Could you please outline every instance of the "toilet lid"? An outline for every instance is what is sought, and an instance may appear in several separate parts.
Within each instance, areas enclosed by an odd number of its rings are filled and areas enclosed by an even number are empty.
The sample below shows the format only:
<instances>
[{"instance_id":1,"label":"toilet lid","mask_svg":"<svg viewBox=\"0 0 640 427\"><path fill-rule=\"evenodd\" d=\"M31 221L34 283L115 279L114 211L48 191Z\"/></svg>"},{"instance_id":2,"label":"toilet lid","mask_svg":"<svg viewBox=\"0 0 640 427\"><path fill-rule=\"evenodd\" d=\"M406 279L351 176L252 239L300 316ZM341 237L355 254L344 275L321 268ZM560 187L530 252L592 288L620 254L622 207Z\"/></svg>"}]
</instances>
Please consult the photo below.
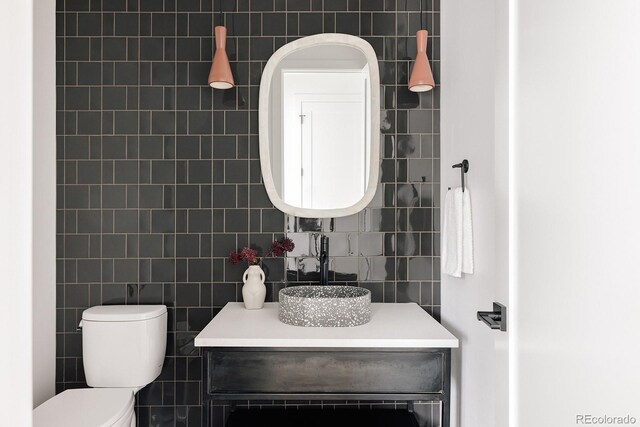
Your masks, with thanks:
<instances>
[{"instance_id":1,"label":"toilet lid","mask_svg":"<svg viewBox=\"0 0 640 427\"><path fill-rule=\"evenodd\" d=\"M36 408L33 413L33 427L109 427L121 418L134 403L133 390L124 388L86 388L84 389L73 389L67 390L55 396Z\"/></svg>"}]
</instances>

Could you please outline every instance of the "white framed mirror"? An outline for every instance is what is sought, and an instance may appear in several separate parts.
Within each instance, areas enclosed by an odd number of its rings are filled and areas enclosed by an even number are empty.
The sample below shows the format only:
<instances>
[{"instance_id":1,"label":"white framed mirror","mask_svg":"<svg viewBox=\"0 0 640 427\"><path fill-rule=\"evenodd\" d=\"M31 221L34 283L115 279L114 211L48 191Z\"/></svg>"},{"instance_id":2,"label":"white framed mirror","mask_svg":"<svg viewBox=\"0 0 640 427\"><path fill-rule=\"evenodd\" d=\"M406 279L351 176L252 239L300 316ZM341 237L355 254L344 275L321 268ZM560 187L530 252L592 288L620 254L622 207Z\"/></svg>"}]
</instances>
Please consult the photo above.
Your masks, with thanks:
<instances>
[{"instance_id":1,"label":"white framed mirror","mask_svg":"<svg viewBox=\"0 0 640 427\"><path fill-rule=\"evenodd\" d=\"M342 34L320 34L302 38L287 44L276 51L267 62L262 76L259 95L259 133L260 159L264 184L269 197L274 206L283 212L300 217L318 218L337 217L355 214L368 205L375 195L380 165L380 113L379 74L376 54L369 43L358 37Z\"/></svg>"}]
</instances>

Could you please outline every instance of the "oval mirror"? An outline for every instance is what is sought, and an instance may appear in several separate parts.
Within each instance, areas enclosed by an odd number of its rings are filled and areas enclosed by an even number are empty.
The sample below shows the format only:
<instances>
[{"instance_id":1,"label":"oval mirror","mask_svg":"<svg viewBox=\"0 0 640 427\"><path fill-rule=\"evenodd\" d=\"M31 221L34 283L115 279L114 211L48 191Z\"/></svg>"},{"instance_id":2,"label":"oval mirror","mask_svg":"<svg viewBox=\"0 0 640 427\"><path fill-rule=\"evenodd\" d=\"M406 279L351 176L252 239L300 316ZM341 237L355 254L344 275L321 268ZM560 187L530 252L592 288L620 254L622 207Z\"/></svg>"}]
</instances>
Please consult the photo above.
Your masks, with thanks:
<instances>
[{"instance_id":1,"label":"oval mirror","mask_svg":"<svg viewBox=\"0 0 640 427\"><path fill-rule=\"evenodd\" d=\"M345 216L359 212L373 199L376 190L380 158L379 102L379 75L376 55L370 44L358 37L341 34L320 34L299 39L287 44L275 52L267 62L261 81L259 100L259 136L261 168L267 193L275 207L286 213L301 217L320 218Z\"/></svg>"}]
</instances>

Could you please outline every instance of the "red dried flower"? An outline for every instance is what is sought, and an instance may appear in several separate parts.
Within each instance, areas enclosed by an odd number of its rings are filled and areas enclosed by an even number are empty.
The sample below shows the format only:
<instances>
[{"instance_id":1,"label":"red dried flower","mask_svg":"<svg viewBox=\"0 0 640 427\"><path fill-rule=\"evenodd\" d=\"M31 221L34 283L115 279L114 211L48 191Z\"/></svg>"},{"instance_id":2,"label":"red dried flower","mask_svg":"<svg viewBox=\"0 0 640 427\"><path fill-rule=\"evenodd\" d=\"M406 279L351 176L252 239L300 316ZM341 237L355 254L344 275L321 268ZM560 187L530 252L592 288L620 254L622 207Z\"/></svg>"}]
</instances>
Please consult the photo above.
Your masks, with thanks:
<instances>
[{"instance_id":1,"label":"red dried flower","mask_svg":"<svg viewBox=\"0 0 640 427\"><path fill-rule=\"evenodd\" d=\"M259 264L259 260L257 250L248 247L244 247L238 252L231 252L228 259L231 264L237 264L244 260L251 265ZM271 245L271 249L267 256L280 256L292 251L295 247L295 246L292 240L288 238L282 238L282 239L275 241Z\"/></svg>"},{"instance_id":2,"label":"red dried flower","mask_svg":"<svg viewBox=\"0 0 640 427\"><path fill-rule=\"evenodd\" d=\"M281 243L277 241L276 241L271 244L271 254L275 255L276 256L280 256L284 254L284 249Z\"/></svg>"},{"instance_id":3,"label":"red dried flower","mask_svg":"<svg viewBox=\"0 0 640 427\"><path fill-rule=\"evenodd\" d=\"M248 247L245 247L241 250L240 254L241 258L245 260L250 264L257 264L257 251Z\"/></svg>"},{"instance_id":4,"label":"red dried flower","mask_svg":"<svg viewBox=\"0 0 640 427\"><path fill-rule=\"evenodd\" d=\"M294 243L291 239L287 238L283 238L280 242L280 245L284 252L290 252L295 248L295 244Z\"/></svg>"},{"instance_id":5,"label":"red dried flower","mask_svg":"<svg viewBox=\"0 0 640 427\"><path fill-rule=\"evenodd\" d=\"M242 260L241 255L237 252L234 251L230 253L228 260L231 264L238 264Z\"/></svg>"}]
</instances>

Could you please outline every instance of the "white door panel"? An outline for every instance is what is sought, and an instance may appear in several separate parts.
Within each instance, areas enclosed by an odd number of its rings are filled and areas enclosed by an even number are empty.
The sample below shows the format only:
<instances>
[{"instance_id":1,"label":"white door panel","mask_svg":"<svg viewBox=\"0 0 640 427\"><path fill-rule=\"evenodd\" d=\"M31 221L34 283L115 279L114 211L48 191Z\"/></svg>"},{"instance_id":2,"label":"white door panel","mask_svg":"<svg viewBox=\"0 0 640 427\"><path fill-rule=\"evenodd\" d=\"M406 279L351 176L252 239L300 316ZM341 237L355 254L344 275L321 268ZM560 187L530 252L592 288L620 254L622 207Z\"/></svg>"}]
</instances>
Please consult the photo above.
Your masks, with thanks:
<instances>
[{"instance_id":1,"label":"white door panel","mask_svg":"<svg viewBox=\"0 0 640 427\"><path fill-rule=\"evenodd\" d=\"M360 71L336 73L335 72L287 72L283 76L284 105L283 112L284 146L283 155L283 193L289 204L319 209L353 206L365 193L369 173L367 165L366 140L366 75ZM310 75L314 83L313 87L308 84Z\"/></svg>"},{"instance_id":2,"label":"white door panel","mask_svg":"<svg viewBox=\"0 0 640 427\"><path fill-rule=\"evenodd\" d=\"M319 209L325 209L334 206L351 206L360 199L365 187L364 161L354 162L353 159L364 159L364 106L362 102L307 101L302 103L303 120L302 125L302 158L310 161L303 165L302 182L303 205ZM342 156L335 157L335 152L341 152ZM305 155L306 150L311 151L310 155Z\"/></svg>"}]
</instances>

